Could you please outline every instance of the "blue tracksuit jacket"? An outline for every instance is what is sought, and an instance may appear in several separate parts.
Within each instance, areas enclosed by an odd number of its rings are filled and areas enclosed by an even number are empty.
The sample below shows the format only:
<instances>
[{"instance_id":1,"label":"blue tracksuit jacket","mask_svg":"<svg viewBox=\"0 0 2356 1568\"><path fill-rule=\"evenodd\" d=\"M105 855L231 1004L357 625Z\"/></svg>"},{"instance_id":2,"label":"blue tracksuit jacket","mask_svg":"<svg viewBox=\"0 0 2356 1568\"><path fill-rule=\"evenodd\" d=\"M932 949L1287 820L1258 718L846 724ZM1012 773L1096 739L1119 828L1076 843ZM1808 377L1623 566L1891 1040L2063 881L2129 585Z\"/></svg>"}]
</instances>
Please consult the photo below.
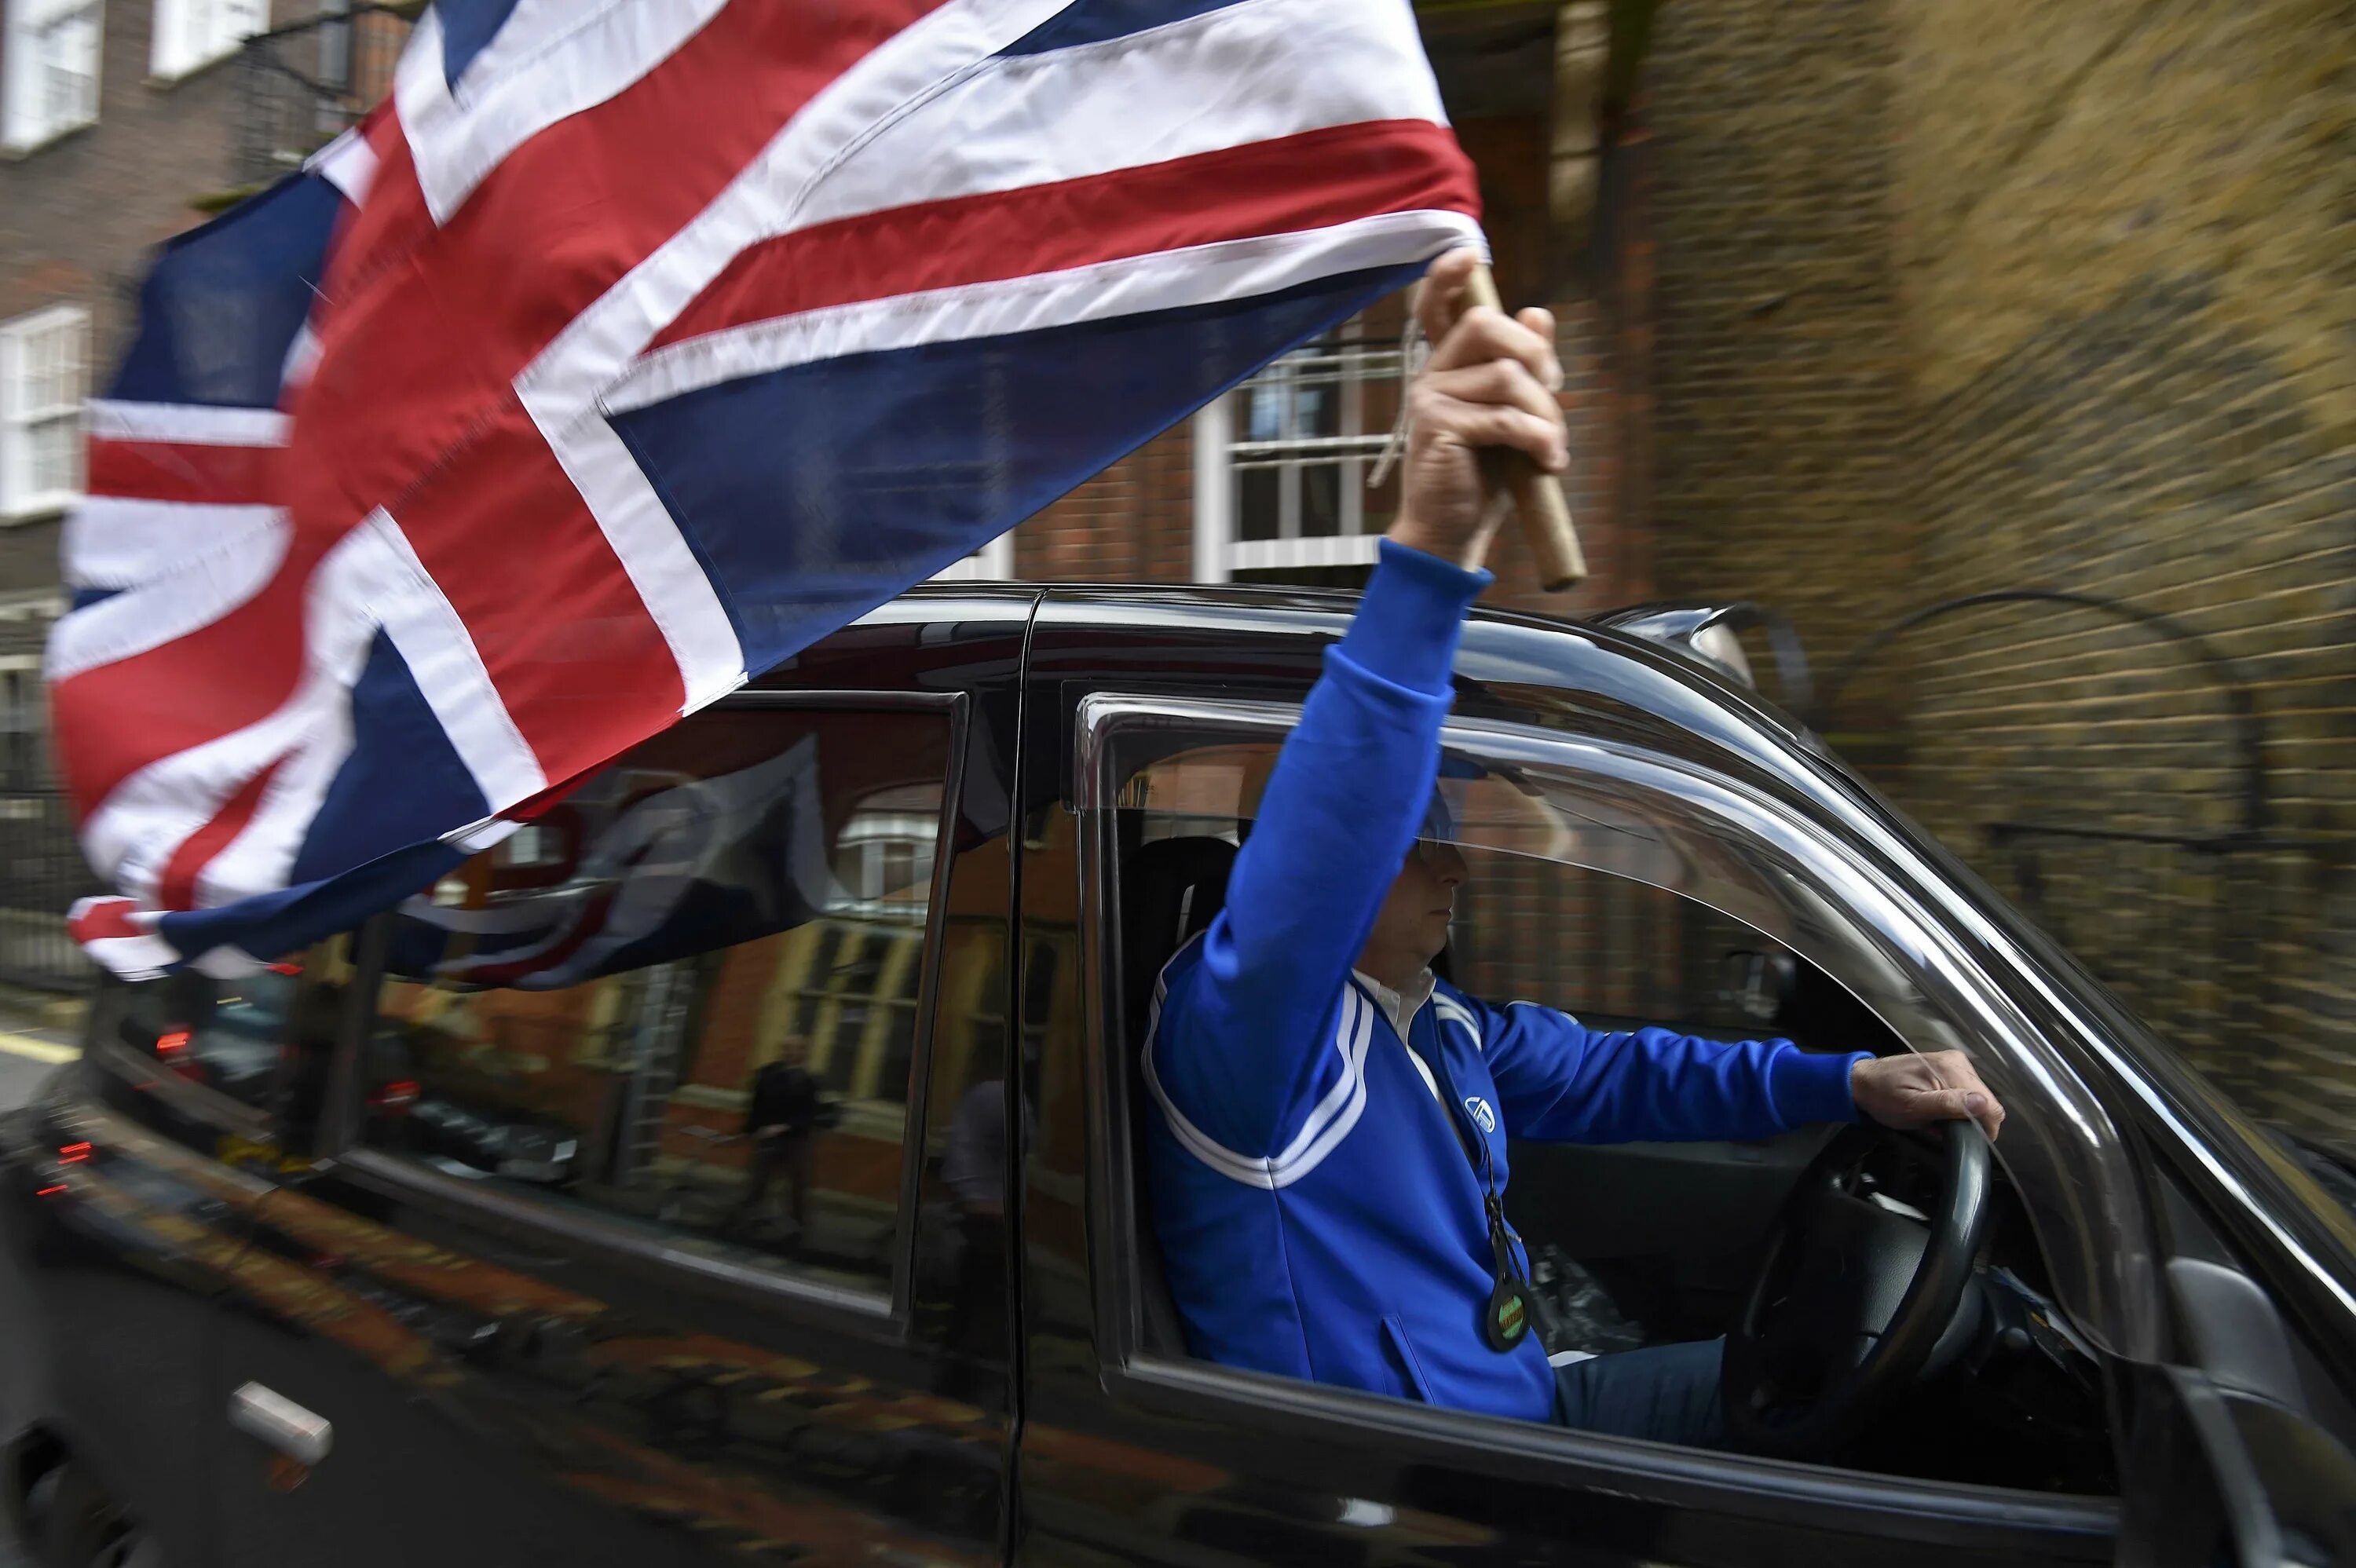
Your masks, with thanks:
<instances>
[{"instance_id":1,"label":"blue tracksuit jacket","mask_svg":"<svg viewBox=\"0 0 2356 1568\"><path fill-rule=\"evenodd\" d=\"M1158 1235L1193 1353L1215 1361L1486 1413L1545 1422L1555 1408L1552 1374L1535 1334L1508 1354L1489 1349L1479 1326L1494 1281L1484 1195L1459 1134L1388 1021L1350 971L1430 802L1461 622L1489 577L1387 542L1352 629L1333 650L1268 783L1256 825L1233 870L1226 910L1167 966L1143 1061L1156 1104L1151 1150ZM1465 1133L1487 1139L1500 1193L1508 1176L1506 1137L1580 1142L1762 1137L1807 1122L1853 1119L1847 1075L1858 1056L1807 1054L1786 1040L1723 1045L1655 1029L1606 1034L1538 1005L1490 1006L1443 983L1408 1025L1416 1047L1438 1064Z\"/></svg>"}]
</instances>

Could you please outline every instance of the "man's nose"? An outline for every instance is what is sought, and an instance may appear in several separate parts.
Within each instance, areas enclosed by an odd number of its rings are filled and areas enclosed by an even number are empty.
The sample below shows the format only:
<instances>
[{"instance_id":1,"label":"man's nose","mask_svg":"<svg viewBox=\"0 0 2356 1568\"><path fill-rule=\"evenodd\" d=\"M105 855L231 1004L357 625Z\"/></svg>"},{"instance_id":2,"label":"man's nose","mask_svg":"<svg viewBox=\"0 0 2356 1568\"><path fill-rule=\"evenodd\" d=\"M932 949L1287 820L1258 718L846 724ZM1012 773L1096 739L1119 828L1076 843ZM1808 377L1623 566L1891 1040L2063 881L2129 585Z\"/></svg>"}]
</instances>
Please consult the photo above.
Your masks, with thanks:
<instances>
[{"instance_id":1,"label":"man's nose","mask_svg":"<svg viewBox=\"0 0 2356 1568\"><path fill-rule=\"evenodd\" d=\"M1446 885L1452 887L1462 884L1468 876L1467 865L1461 852L1454 845L1443 842L1432 846L1436 853L1431 861L1431 870Z\"/></svg>"}]
</instances>

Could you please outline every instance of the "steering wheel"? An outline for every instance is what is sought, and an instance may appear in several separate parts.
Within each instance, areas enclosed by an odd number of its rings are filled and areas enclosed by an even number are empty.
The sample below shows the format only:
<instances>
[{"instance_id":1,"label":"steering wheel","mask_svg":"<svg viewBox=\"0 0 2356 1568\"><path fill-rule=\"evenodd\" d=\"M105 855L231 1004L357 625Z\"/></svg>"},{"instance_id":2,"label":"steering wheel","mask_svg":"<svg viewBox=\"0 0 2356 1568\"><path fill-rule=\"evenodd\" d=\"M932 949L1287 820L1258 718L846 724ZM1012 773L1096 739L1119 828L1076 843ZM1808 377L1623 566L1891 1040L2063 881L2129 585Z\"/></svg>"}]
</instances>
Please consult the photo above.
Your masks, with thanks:
<instances>
[{"instance_id":1,"label":"steering wheel","mask_svg":"<svg viewBox=\"0 0 2356 1568\"><path fill-rule=\"evenodd\" d=\"M1911 1385L1958 1310L1983 1232L1989 1181L1990 1146L1977 1124L1960 1120L1910 1133L1863 1122L1837 1135L1805 1168L1778 1218L1738 1326L1726 1342L1721 1385L1723 1420L1735 1445L1751 1452L1788 1456L1824 1455L1842 1445ZM1922 1211L1890 1200L1888 1179L1910 1164L1935 1188L1936 1198Z\"/></svg>"}]
</instances>

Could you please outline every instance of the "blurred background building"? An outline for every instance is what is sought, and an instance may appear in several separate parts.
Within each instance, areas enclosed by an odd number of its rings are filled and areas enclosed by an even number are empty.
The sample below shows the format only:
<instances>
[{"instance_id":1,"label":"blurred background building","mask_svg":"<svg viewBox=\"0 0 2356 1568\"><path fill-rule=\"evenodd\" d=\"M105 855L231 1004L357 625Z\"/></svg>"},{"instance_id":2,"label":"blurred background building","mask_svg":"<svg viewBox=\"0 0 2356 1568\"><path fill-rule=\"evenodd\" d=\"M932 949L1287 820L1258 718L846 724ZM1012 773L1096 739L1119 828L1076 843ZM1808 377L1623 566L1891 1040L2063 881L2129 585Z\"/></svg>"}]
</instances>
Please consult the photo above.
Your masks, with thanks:
<instances>
[{"instance_id":1,"label":"blurred background building","mask_svg":"<svg viewBox=\"0 0 2356 1568\"><path fill-rule=\"evenodd\" d=\"M1509 541L1495 600L1572 614L1650 600L1757 603L1783 651L1750 634L1759 678L2255 1109L2356 1149L2356 895L2342 867L2356 772L2356 34L2340 0L1418 0L1436 72L1483 184L1504 292L1558 310L1576 454L1571 496L1596 574L1578 593L1549 601ZM408 7L253 0L0 0L0 971L65 986L82 975L54 923L79 875L38 761L37 646L56 605L56 521L80 485L71 410L123 340L145 248L294 161L381 94ZM1347 585L1364 576L1394 497L1365 484L1398 408L1400 312L1394 303L1280 364L945 576Z\"/></svg>"}]
</instances>

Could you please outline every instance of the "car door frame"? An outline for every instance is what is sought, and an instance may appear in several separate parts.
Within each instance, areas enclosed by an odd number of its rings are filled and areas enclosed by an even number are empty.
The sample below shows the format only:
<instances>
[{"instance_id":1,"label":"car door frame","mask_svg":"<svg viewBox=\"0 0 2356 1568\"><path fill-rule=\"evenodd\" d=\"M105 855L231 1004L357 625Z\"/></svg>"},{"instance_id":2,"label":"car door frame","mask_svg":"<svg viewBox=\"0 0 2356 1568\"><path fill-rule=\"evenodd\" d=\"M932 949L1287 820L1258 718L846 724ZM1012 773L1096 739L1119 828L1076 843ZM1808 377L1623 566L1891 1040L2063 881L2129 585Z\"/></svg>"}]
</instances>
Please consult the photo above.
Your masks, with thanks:
<instances>
[{"instance_id":1,"label":"car door frame","mask_svg":"<svg viewBox=\"0 0 2356 1568\"><path fill-rule=\"evenodd\" d=\"M1297 701L1207 699L1108 686L1074 696L1071 796L1086 821L1080 833L1089 1113L1091 1259L1100 1375L1108 1402L1175 1420L1271 1428L1309 1444L1342 1433L1397 1448L1402 1467L1423 1465L1587 1492L1664 1514L1690 1510L1883 1544L1942 1545L2034 1562L2038 1554L2082 1559L2090 1541L2115 1538L2118 1513L2112 1499L2071 1498L1869 1474L1806 1464L1731 1456L1488 1418L1157 1354L1144 1346L1126 1059L1117 1048L1120 966L1117 897L1109 852L1104 751L1115 720L1151 714L1276 737L1288 731L1300 710ZM1487 720L1454 722L1463 733L1495 730ZM1541 733L1549 745L1569 738Z\"/></svg>"},{"instance_id":2,"label":"car door frame","mask_svg":"<svg viewBox=\"0 0 2356 1568\"><path fill-rule=\"evenodd\" d=\"M356 947L355 1007L343 1022L320 1133L319 1170L373 1200L412 1207L423 1216L511 1242L520 1253L554 1253L548 1264L578 1258L597 1268L628 1272L651 1289L671 1282L735 1308L771 1316L789 1335L798 1327L864 1343L880 1354L935 1359L937 1349L916 1339L919 1207L930 1118L947 909L960 818L989 692L982 690L828 686L758 688L733 694L704 710L712 714L835 711L922 713L946 718L948 731L916 1008L906 1111L897 1177L888 1280L876 1287L841 1285L796 1273L755 1268L677 1246L602 1215L466 1183L360 1141L365 1046L383 972L389 917L368 923ZM977 1413L997 1425L998 1556L1002 1558L1019 1411L1012 1385L1004 1411ZM271 1204L304 1187L299 1176L259 1198L256 1215L266 1225ZM528 1274L541 1272L529 1258L488 1255L491 1262Z\"/></svg>"}]
</instances>

